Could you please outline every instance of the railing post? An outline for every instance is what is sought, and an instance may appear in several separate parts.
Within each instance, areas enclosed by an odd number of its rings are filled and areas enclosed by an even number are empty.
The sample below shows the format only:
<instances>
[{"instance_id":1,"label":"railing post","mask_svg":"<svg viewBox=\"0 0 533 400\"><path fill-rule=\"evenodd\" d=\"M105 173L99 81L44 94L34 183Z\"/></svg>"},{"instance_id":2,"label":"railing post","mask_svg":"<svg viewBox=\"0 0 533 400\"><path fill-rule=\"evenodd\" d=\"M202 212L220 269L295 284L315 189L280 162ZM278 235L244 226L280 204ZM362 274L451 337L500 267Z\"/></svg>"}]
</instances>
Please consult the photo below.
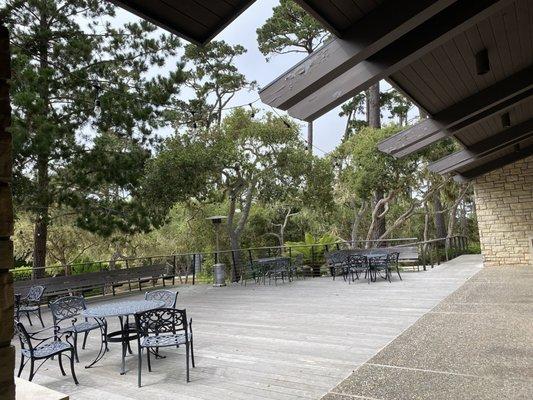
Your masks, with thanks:
<instances>
[{"instance_id":1,"label":"railing post","mask_svg":"<svg viewBox=\"0 0 533 400\"><path fill-rule=\"evenodd\" d=\"M193 273L192 280L192 285L195 285L196 266L196 253L193 253L192 262L192 275ZM174 263L175 261L175 255L174 257Z\"/></svg>"}]
</instances>

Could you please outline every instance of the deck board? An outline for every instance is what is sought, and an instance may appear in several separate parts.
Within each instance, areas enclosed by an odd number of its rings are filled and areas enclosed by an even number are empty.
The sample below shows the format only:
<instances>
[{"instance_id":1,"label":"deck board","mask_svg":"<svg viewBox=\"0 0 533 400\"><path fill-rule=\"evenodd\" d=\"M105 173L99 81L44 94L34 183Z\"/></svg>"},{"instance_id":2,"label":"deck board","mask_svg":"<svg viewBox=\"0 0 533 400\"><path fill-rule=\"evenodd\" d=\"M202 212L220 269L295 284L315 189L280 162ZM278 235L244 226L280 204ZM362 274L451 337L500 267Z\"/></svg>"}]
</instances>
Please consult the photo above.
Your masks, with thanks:
<instances>
[{"instance_id":1,"label":"deck board","mask_svg":"<svg viewBox=\"0 0 533 400\"><path fill-rule=\"evenodd\" d=\"M363 281L349 285L341 280L333 281L329 278L317 278L270 286L254 285L214 288L207 285L179 286L178 307L185 307L193 321L197 367L191 371L191 382L186 385L183 350L165 349L166 359L152 361L153 372L149 374L144 363L142 389L136 387L137 359L135 355L127 358L128 374L119 375L120 353L118 344L110 343L110 352L92 369L83 368L96 354L98 344L94 333L89 337L88 348L80 351L80 362L76 369L80 385L76 388L69 375L62 377L56 364L48 361L38 373L35 382L70 395L73 400L91 399L112 400L137 399L230 399L234 400L265 399L283 400L300 399L318 399L349 375L353 370L367 361L477 272L482 265L478 257L465 256L426 272L405 272L403 282L396 277L393 282L379 281L370 285ZM117 328L117 320L109 319L110 330ZM44 313L45 323L51 324L50 314ZM139 298L142 294L134 293L130 298ZM106 300L96 299L90 303ZM27 378L27 369L22 376Z\"/></svg>"}]
</instances>

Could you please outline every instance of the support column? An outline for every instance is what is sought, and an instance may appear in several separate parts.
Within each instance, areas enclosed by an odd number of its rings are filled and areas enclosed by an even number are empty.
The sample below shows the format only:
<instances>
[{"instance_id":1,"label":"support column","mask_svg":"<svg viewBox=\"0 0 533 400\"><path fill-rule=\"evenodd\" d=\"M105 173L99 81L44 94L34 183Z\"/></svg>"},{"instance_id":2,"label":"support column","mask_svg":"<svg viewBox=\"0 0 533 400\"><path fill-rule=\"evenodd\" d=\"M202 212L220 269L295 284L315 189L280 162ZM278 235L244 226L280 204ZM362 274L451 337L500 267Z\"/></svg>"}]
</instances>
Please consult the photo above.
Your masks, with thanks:
<instances>
[{"instance_id":1,"label":"support column","mask_svg":"<svg viewBox=\"0 0 533 400\"><path fill-rule=\"evenodd\" d=\"M13 231L12 176L12 140L11 133L6 129L10 126L11 113L8 81L11 75L9 40L9 33L6 27L1 24L0 29L0 399L15 400L14 368L15 364L15 352L11 342L13 331L14 299L12 274L8 271L13 265L13 245L11 238Z\"/></svg>"}]
</instances>

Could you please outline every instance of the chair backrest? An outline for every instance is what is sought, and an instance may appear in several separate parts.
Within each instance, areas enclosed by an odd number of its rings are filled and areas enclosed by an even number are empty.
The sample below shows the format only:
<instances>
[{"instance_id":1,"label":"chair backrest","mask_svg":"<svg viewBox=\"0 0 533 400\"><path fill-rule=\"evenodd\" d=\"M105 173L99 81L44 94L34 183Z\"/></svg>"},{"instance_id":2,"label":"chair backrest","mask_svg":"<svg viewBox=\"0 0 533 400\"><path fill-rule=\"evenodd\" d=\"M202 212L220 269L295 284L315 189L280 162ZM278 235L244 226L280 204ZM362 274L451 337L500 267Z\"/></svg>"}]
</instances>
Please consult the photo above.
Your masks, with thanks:
<instances>
[{"instance_id":1,"label":"chair backrest","mask_svg":"<svg viewBox=\"0 0 533 400\"><path fill-rule=\"evenodd\" d=\"M15 321L15 333L19 338L21 346L21 348L25 349L29 349L31 353L33 349L33 348L31 340L29 335L27 331L22 323L16 320Z\"/></svg>"},{"instance_id":2,"label":"chair backrest","mask_svg":"<svg viewBox=\"0 0 533 400\"><path fill-rule=\"evenodd\" d=\"M37 285L33 285L35 286L31 286L27 293L26 300L32 302L39 303L41 300L43 296L45 290L45 286Z\"/></svg>"},{"instance_id":3,"label":"chair backrest","mask_svg":"<svg viewBox=\"0 0 533 400\"><path fill-rule=\"evenodd\" d=\"M68 319L70 319L80 314L82 310L86 309L86 305L85 300L82 296L67 296L58 299L50 303L50 307L53 317L54 321L54 325L56 325L62 321Z\"/></svg>"},{"instance_id":4,"label":"chair backrest","mask_svg":"<svg viewBox=\"0 0 533 400\"><path fill-rule=\"evenodd\" d=\"M347 263L352 267L363 267L367 265L368 260L366 256L362 254L351 254L353 255L349 255L347 259Z\"/></svg>"},{"instance_id":5,"label":"chair backrest","mask_svg":"<svg viewBox=\"0 0 533 400\"><path fill-rule=\"evenodd\" d=\"M162 289L158 290L150 291L145 293L145 300L153 300L164 301L165 303L162 308L175 308L177 301L178 292L174 292L169 290Z\"/></svg>"},{"instance_id":6,"label":"chair backrest","mask_svg":"<svg viewBox=\"0 0 533 400\"><path fill-rule=\"evenodd\" d=\"M338 266L346 263L347 259L350 254L349 251L343 250L339 250L331 252L325 254L325 258L328 265L331 266Z\"/></svg>"},{"instance_id":7,"label":"chair backrest","mask_svg":"<svg viewBox=\"0 0 533 400\"><path fill-rule=\"evenodd\" d=\"M397 265L399 258L399 252L388 253L388 259L389 263Z\"/></svg>"},{"instance_id":8,"label":"chair backrest","mask_svg":"<svg viewBox=\"0 0 533 400\"><path fill-rule=\"evenodd\" d=\"M303 265L303 254L298 254L294 259L292 262L292 264L294 267L298 267Z\"/></svg>"},{"instance_id":9,"label":"chair backrest","mask_svg":"<svg viewBox=\"0 0 533 400\"><path fill-rule=\"evenodd\" d=\"M188 327L186 313L185 309L182 310L173 308L160 308L137 313L135 315L136 326L140 336L159 335L158 334L188 332Z\"/></svg>"}]
</instances>

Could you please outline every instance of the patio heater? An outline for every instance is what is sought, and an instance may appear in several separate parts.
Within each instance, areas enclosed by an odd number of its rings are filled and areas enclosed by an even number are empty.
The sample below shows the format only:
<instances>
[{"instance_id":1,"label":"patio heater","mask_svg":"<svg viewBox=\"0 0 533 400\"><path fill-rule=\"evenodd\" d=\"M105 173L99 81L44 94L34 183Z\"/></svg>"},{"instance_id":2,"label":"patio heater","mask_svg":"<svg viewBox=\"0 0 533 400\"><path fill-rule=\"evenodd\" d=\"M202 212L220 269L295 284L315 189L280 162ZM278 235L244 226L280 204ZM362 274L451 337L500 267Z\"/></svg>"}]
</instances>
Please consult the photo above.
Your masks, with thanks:
<instances>
[{"instance_id":1,"label":"patio heater","mask_svg":"<svg viewBox=\"0 0 533 400\"><path fill-rule=\"evenodd\" d=\"M225 286L225 266L223 263L219 263L219 250L220 252L219 244L220 226L223 220L228 218L225 216L212 216L205 219L212 221L215 231L216 242L215 263L213 267L214 282L214 286L218 287Z\"/></svg>"}]
</instances>

